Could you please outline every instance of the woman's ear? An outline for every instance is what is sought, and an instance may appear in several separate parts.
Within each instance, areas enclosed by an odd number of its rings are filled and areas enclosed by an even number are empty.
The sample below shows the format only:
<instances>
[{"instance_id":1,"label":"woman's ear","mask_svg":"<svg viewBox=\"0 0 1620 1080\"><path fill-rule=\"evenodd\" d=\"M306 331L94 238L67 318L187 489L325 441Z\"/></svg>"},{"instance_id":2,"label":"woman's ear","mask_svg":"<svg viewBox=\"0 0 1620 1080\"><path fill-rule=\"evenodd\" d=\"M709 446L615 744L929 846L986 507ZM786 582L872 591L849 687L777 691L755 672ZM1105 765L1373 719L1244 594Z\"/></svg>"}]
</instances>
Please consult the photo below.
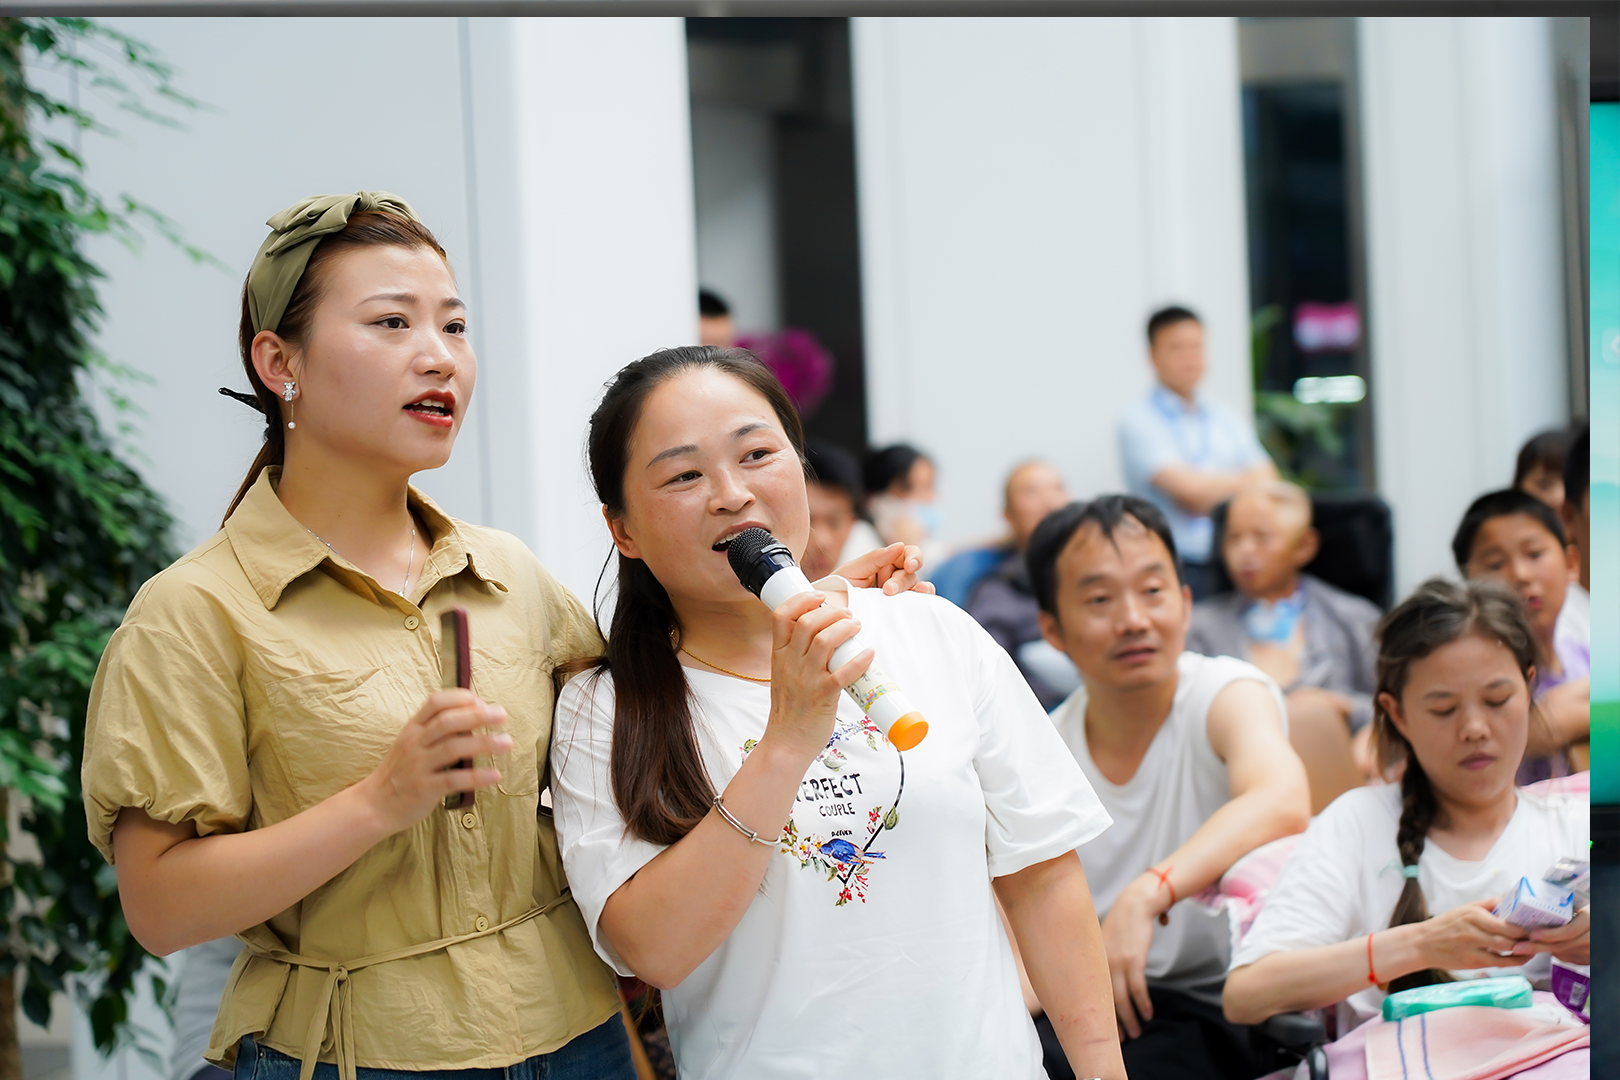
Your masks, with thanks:
<instances>
[{"instance_id":1,"label":"woman's ear","mask_svg":"<svg viewBox=\"0 0 1620 1080\"><path fill-rule=\"evenodd\" d=\"M297 382L299 365L291 345L273 331L263 330L256 335L251 345L250 356L255 370L261 381L275 393L281 396L281 384L287 382Z\"/></svg>"},{"instance_id":2,"label":"woman's ear","mask_svg":"<svg viewBox=\"0 0 1620 1080\"><path fill-rule=\"evenodd\" d=\"M625 528L622 519L614 517L604 505L602 511L615 547L620 554L628 558L640 559L639 547Z\"/></svg>"},{"instance_id":3,"label":"woman's ear","mask_svg":"<svg viewBox=\"0 0 1620 1080\"><path fill-rule=\"evenodd\" d=\"M1387 692L1382 692L1377 695L1377 702L1379 707L1388 717L1390 721L1403 738L1408 738L1408 724L1401 709L1400 702L1391 694Z\"/></svg>"}]
</instances>

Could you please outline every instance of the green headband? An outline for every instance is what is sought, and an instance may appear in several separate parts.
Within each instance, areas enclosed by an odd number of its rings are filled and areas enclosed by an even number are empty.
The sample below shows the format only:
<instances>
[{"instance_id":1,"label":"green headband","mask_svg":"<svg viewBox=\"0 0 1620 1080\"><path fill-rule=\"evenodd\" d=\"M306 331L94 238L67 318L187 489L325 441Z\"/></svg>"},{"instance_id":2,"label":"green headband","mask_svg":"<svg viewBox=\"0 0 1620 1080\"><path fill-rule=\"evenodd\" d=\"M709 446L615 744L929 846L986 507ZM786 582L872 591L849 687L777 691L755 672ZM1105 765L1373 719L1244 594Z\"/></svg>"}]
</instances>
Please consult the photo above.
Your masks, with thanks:
<instances>
[{"instance_id":1,"label":"green headband","mask_svg":"<svg viewBox=\"0 0 1620 1080\"><path fill-rule=\"evenodd\" d=\"M279 212L265 222L273 230L260 247L247 278L247 299L254 332L277 329L319 239L341 231L356 212L376 210L392 213L412 221L420 221L411 206L398 196L383 191L360 191L354 193L308 197Z\"/></svg>"}]
</instances>

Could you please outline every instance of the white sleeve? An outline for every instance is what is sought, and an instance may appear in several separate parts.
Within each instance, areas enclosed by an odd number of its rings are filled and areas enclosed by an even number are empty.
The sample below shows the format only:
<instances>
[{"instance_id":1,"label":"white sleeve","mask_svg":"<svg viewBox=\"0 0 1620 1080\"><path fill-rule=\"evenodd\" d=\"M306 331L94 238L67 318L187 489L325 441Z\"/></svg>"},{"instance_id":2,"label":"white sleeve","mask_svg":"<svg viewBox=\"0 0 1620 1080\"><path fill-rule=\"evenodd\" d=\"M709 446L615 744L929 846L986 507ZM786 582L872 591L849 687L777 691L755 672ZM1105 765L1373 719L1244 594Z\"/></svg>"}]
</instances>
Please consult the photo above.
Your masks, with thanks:
<instances>
[{"instance_id":1,"label":"white sleeve","mask_svg":"<svg viewBox=\"0 0 1620 1080\"><path fill-rule=\"evenodd\" d=\"M1012 659L991 637L967 616L952 609L961 623L959 637L973 666L975 689L974 711L979 725L979 742L974 765L985 800L987 860L991 877L1005 876L1073 850L1101 834L1113 822Z\"/></svg>"},{"instance_id":2,"label":"white sleeve","mask_svg":"<svg viewBox=\"0 0 1620 1080\"><path fill-rule=\"evenodd\" d=\"M581 910L597 953L622 975L633 975L600 932L599 920L609 896L665 848L630 835L613 797L610 773L614 702L612 676L588 671L566 684L557 703L551 753L553 803L565 872L574 899Z\"/></svg>"},{"instance_id":3,"label":"white sleeve","mask_svg":"<svg viewBox=\"0 0 1620 1080\"><path fill-rule=\"evenodd\" d=\"M1341 798L1313 820L1286 862L1261 911L1232 956L1231 968L1243 967L1276 952L1338 944L1363 931L1354 908L1361 891L1356 877L1366 869L1361 866L1364 848L1353 820L1357 807L1367 809L1367 802Z\"/></svg>"}]
</instances>

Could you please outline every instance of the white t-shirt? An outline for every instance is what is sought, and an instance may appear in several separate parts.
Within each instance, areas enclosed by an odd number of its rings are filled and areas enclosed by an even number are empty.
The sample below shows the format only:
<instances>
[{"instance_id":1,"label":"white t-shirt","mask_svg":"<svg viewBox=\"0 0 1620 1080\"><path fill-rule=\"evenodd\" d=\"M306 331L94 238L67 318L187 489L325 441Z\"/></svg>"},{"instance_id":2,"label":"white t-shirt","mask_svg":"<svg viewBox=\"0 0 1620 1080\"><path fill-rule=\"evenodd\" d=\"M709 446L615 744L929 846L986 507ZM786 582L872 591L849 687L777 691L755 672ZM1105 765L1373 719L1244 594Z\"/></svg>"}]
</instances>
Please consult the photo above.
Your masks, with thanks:
<instances>
[{"instance_id":1,"label":"white t-shirt","mask_svg":"<svg viewBox=\"0 0 1620 1080\"><path fill-rule=\"evenodd\" d=\"M1286 729L1286 708L1276 684L1259 669L1242 660L1183 652L1178 661L1176 690L1169 716L1154 738L1134 775L1123 785L1114 785L1103 776L1090 755L1085 730L1087 691L1083 684L1050 717L1115 825L1078 849L1098 914L1104 916L1127 885L1182 846L1232 796L1227 768L1208 742L1207 717L1214 698L1233 681L1252 680L1262 683L1273 695L1278 712L1267 721ZM1218 1003L1231 950L1233 932L1229 913L1183 898L1170 912L1168 926L1155 925L1144 972L1150 982Z\"/></svg>"},{"instance_id":2,"label":"white t-shirt","mask_svg":"<svg viewBox=\"0 0 1620 1080\"><path fill-rule=\"evenodd\" d=\"M927 717L927 738L903 755L874 730L848 697L841 697L834 737L804 777L780 850L749 909L727 940L662 1000L674 1054L683 1078L882 1077L1043 1078L1040 1051L993 897L990 880L1066 853L1106 829L1110 820L1047 722L1047 716L1004 651L966 614L938 597L851 589L850 606L886 671ZM571 681L559 699L552 755L556 815L566 873L600 954L622 973L630 973L598 929L609 896L664 848L629 835L611 793L609 762L613 717L613 680L588 674ZM700 749L714 786L723 790L766 727L769 687L684 668L693 694Z\"/></svg>"},{"instance_id":3,"label":"white t-shirt","mask_svg":"<svg viewBox=\"0 0 1620 1080\"><path fill-rule=\"evenodd\" d=\"M1401 807L1400 785L1355 788L1339 797L1315 818L1286 863L1259 916L1233 956L1233 968L1249 965L1274 952L1336 944L1386 928L1404 884L1396 839ZM1520 790L1514 816L1483 861L1463 861L1428 841L1419 860L1419 883L1431 914L1440 914L1472 901L1502 897L1522 876L1536 880L1561 857L1586 857L1589 837L1589 798L1580 794L1536 795ZM1370 985L1337 1006L1340 1035L1379 1013L1385 994ZM1539 989L1547 989L1551 962L1544 953L1521 967L1452 972L1460 978L1524 975Z\"/></svg>"}]
</instances>

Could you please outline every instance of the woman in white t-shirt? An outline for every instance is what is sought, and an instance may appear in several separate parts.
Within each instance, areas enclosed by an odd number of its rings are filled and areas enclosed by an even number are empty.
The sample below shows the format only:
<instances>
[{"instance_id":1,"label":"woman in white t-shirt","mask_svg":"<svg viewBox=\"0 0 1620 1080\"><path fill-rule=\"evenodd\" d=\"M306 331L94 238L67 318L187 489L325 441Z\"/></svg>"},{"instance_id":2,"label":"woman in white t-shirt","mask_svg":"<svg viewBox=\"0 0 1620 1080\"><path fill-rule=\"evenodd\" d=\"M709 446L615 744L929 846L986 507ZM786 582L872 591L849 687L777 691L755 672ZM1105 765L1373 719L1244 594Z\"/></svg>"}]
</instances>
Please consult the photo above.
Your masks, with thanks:
<instances>
[{"instance_id":1,"label":"woman in white t-shirt","mask_svg":"<svg viewBox=\"0 0 1620 1080\"><path fill-rule=\"evenodd\" d=\"M589 464L618 554L617 595L605 657L561 691L552 762L555 806L567 875L602 957L659 988L681 1077L1041 1077L1041 1055L995 900L1003 904L1034 984L1080 1077L1124 1077L1100 932L1075 849L1109 825L1108 818L1007 655L964 613L932 595L845 589L841 578L825 578L826 606L814 595L787 600L774 614L736 581L724 545L746 527L763 526L800 554L809 532L800 420L772 375L744 351L698 347L660 351L621 370L590 421ZM902 755L840 691L871 663L871 650L829 675L830 654L858 629L930 723L925 740Z\"/></svg>"},{"instance_id":2,"label":"woman in white t-shirt","mask_svg":"<svg viewBox=\"0 0 1620 1080\"><path fill-rule=\"evenodd\" d=\"M1546 990L1551 955L1576 964L1588 963L1590 917L1584 908L1566 927L1529 932L1493 916L1494 903L1524 876L1536 881L1560 856L1584 857L1588 849L1589 807L1585 795L1539 795L1515 788L1514 777L1527 744L1536 642L1519 598L1502 586L1479 580L1460 585L1436 577L1425 583L1381 623L1373 729L1386 767L1404 766L1401 784L1355 789L1339 797L1315 819L1287 863L1261 914L1235 953L1223 996L1224 1011L1234 1023L1256 1023L1277 1013L1338 1005L1339 1034L1377 1014L1386 993L1453 979L1520 973Z\"/></svg>"}]
</instances>

